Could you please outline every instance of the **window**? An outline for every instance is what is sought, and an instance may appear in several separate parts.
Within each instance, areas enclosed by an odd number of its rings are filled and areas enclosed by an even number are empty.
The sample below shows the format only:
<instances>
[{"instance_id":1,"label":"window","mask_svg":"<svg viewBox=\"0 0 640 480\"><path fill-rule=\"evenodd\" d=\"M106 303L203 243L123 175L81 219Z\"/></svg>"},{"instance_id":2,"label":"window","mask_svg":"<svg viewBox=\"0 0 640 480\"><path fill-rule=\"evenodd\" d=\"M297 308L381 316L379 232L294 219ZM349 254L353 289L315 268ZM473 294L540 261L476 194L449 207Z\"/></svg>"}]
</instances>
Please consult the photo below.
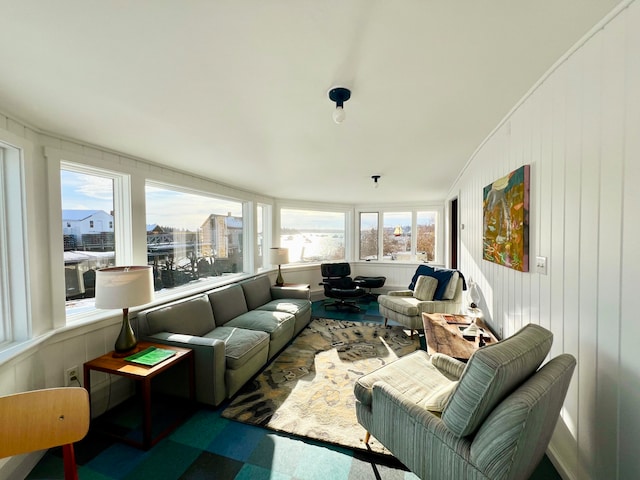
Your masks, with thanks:
<instances>
[{"instance_id":1,"label":"window","mask_svg":"<svg viewBox=\"0 0 640 480\"><path fill-rule=\"evenodd\" d=\"M280 212L280 247L289 248L289 263L303 263L339 260L345 259L345 228L346 220L344 212L321 211L283 208Z\"/></svg>"},{"instance_id":2,"label":"window","mask_svg":"<svg viewBox=\"0 0 640 480\"><path fill-rule=\"evenodd\" d=\"M154 282L156 290L172 288L213 277L243 272L243 241L244 227L242 202L228 200L147 181L145 193L146 197L147 251L148 264L154 266Z\"/></svg>"},{"instance_id":3,"label":"window","mask_svg":"<svg viewBox=\"0 0 640 480\"><path fill-rule=\"evenodd\" d=\"M0 346L4 346L14 341L28 340L31 326L31 320L28 301L28 291L27 272L28 264L34 257L28 254L23 234L26 230L26 208L23 202L24 196L24 186L23 151L13 146L0 142L0 210Z\"/></svg>"},{"instance_id":4,"label":"window","mask_svg":"<svg viewBox=\"0 0 640 480\"><path fill-rule=\"evenodd\" d=\"M416 261L423 261L436 262L441 261L438 256L438 251L444 239L438 237L438 224L442 207L437 207L429 210L416 210L373 212L360 212L359 237L360 235L359 254L359 260L369 260L381 258L385 260ZM379 245L380 237L382 241L382 249Z\"/></svg>"},{"instance_id":5,"label":"window","mask_svg":"<svg viewBox=\"0 0 640 480\"><path fill-rule=\"evenodd\" d=\"M385 212L383 215L383 258L388 259L395 260L399 259L404 260L409 260L411 251L412 241L412 216L411 212Z\"/></svg>"},{"instance_id":6,"label":"window","mask_svg":"<svg viewBox=\"0 0 640 480\"><path fill-rule=\"evenodd\" d=\"M360 260L378 260L378 226L379 216L378 212L360 212L360 241L359 256Z\"/></svg>"},{"instance_id":7,"label":"window","mask_svg":"<svg viewBox=\"0 0 640 480\"><path fill-rule=\"evenodd\" d=\"M75 312L82 307L88 306L94 302L85 300L95 298L95 270L116 264L116 238L113 226L114 210L114 176L108 172L67 163L62 165L60 170L63 236L65 284L67 313Z\"/></svg>"}]
</instances>

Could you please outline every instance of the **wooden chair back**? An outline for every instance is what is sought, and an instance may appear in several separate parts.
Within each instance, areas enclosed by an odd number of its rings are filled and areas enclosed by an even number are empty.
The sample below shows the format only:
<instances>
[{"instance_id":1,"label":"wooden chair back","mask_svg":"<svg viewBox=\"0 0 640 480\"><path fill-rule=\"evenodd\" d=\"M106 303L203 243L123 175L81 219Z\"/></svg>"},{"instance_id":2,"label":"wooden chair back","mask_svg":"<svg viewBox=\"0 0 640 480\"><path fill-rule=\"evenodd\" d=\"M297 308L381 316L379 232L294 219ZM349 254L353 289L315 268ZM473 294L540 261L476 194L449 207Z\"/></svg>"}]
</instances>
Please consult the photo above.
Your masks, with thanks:
<instances>
[{"instance_id":1,"label":"wooden chair back","mask_svg":"<svg viewBox=\"0 0 640 480\"><path fill-rule=\"evenodd\" d=\"M65 468L65 478L77 478L72 444L84 438L88 431L90 422L90 409L88 392L82 387L66 387L37 390L0 397L0 458L46 449L63 445Z\"/></svg>"}]
</instances>

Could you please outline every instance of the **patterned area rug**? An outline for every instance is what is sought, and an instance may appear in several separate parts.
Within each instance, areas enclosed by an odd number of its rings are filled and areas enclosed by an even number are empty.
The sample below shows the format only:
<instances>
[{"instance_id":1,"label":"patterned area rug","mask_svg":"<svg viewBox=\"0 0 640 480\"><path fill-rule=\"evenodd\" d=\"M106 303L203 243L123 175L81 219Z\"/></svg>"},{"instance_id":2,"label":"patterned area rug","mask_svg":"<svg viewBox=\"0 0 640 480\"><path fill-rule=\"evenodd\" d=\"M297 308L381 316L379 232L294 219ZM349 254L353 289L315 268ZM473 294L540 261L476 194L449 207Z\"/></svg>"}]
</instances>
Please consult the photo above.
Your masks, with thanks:
<instances>
[{"instance_id":1,"label":"patterned area rug","mask_svg":"<svg viewBox=\"0 0 640 480\"><path fill-rule=\"evenodd\" d=\"M378 324L322 319L314 319L300 335L260 374L243 388L226 409L222 412L222 416L231 419L351 448L390 454L373 436L368 449L362 441L365 432L356 419L353 386L359 377L419 348L419 338L412 339L402 327Z\"/></svg>"}]
</instances>

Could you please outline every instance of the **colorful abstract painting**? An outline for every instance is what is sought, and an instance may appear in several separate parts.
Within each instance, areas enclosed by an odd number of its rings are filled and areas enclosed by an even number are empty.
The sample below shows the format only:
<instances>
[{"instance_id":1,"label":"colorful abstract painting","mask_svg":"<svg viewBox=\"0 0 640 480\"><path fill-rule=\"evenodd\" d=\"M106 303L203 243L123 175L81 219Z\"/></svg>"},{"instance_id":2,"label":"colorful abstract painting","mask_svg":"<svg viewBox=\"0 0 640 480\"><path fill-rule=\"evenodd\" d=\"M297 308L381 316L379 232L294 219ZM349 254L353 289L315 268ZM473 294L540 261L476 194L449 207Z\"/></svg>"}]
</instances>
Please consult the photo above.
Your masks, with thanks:
<instances>
[{"instance_id":1,"label":"colorful abstract painting","mask_svg":"<svg viewBox=\"0 0 640 480\"><path fill-rule=\"evenodd\" d=\"M486 186L483 191L483 259L523 272L529 272L529 227L528 223L529 209L529 165L525 165Z\"/></svg>"}]
</instances>

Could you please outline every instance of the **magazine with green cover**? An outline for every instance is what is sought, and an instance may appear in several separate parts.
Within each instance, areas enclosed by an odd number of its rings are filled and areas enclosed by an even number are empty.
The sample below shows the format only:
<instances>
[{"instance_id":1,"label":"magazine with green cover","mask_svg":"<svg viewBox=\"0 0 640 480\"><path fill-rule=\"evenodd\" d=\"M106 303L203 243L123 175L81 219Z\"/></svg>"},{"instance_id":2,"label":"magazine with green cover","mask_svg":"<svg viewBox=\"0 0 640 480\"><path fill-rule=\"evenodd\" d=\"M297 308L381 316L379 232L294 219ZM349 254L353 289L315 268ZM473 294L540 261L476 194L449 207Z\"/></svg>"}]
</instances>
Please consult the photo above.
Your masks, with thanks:
<instances>
[{"instance_id":1,"label":"magazine with green cover","mask_svg":"<svg viewBox=\"0 0 640 480\"><path fill-rule=\"evenodd\" d=\"M153 366L171 357L177 353L173 350L159 348L152 346L125 358L125 360L149 366Z\"/></svg>"}]
</instances>

